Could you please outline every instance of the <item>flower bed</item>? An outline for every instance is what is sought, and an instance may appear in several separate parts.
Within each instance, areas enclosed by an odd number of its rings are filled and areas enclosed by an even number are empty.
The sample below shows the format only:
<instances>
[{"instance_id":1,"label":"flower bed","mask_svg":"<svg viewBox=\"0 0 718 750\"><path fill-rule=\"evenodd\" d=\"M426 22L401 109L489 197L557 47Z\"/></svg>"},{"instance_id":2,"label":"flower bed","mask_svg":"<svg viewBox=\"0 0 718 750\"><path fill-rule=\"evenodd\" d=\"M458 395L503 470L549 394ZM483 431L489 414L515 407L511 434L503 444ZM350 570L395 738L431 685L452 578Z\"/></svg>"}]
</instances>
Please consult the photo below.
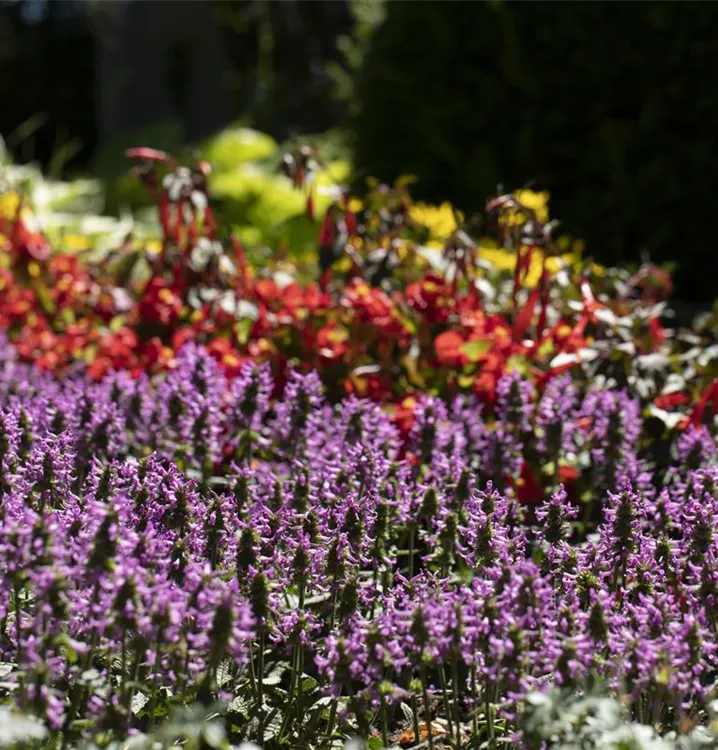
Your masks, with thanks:
<instances>
[{"instance_id":1,"label":"flower bed","mask_svg":"<svg viewBox=\"0 0 718 750\"><path fill-rule=\"evenodd\" d=\"M496 417L483 418L478 402L460 396L448 405L428 395L419 399L400 427L377 404L352 398L333 408L325 399L317 374L290 374L282 400L272 403L269 370L248 365L230 382L207 351L187 344L170 375L134 379L119 373L94 382L82 376L61 380L14 361L7 346L0 381L3 486L0 528L0 656L7 664L3 690L28 712L40 715L54 738L107 740L131 730L151 730L174 706L219 702L229 738L262 738L267 746L326 742L358 732L392 743L413 744L417 730L428 742L498 746L519 726L526 693L555 685L574 690L600 678L629 702L638 719L668 729L699 720L713 695L717 638L715 544L718 474L712 464L716 445L705 427L689 429L672 445L662 445L641 420L639 403L620 390L593 387L584 393L565 378L555 380L537 400L531 381L509 374L499 382ZM534 496L516 481L524 464L545 472L549 489Z\"/></svg>"},{"instance_id":2,"label":"flower bed","mask_svg":"<svg viewBox=\"0 0 718 750\"><path fill-rule=\"evenodd\" d=\"M273 261L254 266L247 258L260 257L218 226L208 187L212 179L208 164L179 168L170 157L144 148L129 153L139 161L138 175L157 202L162 238L138 245L132 236L98 259L90 253L68 254L55 250L33 224L26 205L8 200L1 229L7 253L0 274L0 321L23 359L55 373L85 367L95 379L115 368L136 374L173 368L176 351L188 340L205 344L228 374L236 375L245 361L270 362L280 384L289 365L318 369L333 401L349 393L387 402L425 391L444 397L473 392L490 404L495 401L497 381L505 371L517 370L541 383L568 368L587 380L604 373L654 399L659 414L699 400L716 375L711 359L698 367L682 358L698 344L708 351L715 338L712 329L682 333L666 329L665 300L670 292L670 278L661 270L647 265L634 275L586 263L561 240L553 241L544 196L524 191L488 202L482 239L472 240L470 227L447 206L436 208L413 204L405 187L377 186L362 202L341 193L316 223L318 254L308 261L288 262L280 246ZM315 197L308 187L308 176L320 168L313 153L301 150L284 156L282 166L291 181L307 193L306 213L314 219Z\"/></svg>"},{"instance_id":3,"label":"flower bed","mask_svg":"<svg viewBox=\"0 0 718 750\"><path fill-rule=\"evenodd\" d=\"M718 636L715 435L718 389L713 315L686 331L667 327L668 275L649 265L632 274L593 266L554 241L542 197L525 191L490 200L483 217L496 242L471 240L469 224L449 208L413 205L404 186L376 187L361 203L342 193L319 221L314 282L300 262L256 265L234 235L221 236L208 192L209 166L179 167L166 154L139 148L139 175L157 201L163 238L155 245L137 246L132 236L102 260L56 251L16 200L0 223L7 251L0 281L0 322L7 332L0 355L0 721L50 748L125 742L227 748L247 738L268 747L332 748L354 734L377 746L538 747L545 741L591 747L601 725L611 747L670 732L713 744ZM305 195L308 221L316 207L307 180L317 156L302 149L283 158L282 170ZM583 734L567 717L602 711ZM592 695L600 687L624 706ZM620 726L621 710L637 724Z\"/></svg>"}]
</instances>

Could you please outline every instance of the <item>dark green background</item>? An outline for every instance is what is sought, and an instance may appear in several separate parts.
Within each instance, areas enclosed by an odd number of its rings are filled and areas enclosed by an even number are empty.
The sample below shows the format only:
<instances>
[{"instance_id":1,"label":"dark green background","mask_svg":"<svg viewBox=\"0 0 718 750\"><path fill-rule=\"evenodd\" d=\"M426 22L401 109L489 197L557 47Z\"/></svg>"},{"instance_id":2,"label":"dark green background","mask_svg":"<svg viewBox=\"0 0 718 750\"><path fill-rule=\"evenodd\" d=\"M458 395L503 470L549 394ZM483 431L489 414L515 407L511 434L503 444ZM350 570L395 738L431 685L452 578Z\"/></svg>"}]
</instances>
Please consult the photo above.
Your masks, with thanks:
<instances>
[{"instance_id":1,"label":"dark green background","mask_svg":"<svg viewBox=\"0 0 718 750\"><path fill-rule=\"evenodd\" d=\"M452 201L469 212L479 208L501 183L507 190L530 183L552 192L552 212L570 233L587 239L587 253L606 262L638 262L643 254L655 261L676 263L680 297L692 300L715 297L716 182L718 175L718 5L714 3L658 2L388 2L386 19L364 45L363 63L354 76L354 106L336 99L326 65L343 61L336 38L353 32L351 8L344 0L266 3L246 0L234 3L214 2L226 47L224 70L218 70L227 99L223 113L197 117L182 101L198 40L178 41L167 64L172 92L169 115L183 117L190 140L238 116L280 138L339 126L348 132L358 173L389 179L409 173L419 176L416 192L421 198ZM64 167L69 174L88 165L104 139L97 122L97 41L87 4L76 0L54 3L0 1L0 132L5 136L36 113L45 119L17 151L19 158L38 157L47 164L62 143L74 142ZM122 64L141 76L144 56L128 45ZM141 2L155 13L171 13L174 2ZM131 114L140 124L146 109L140 106Z\"/></svg>"}]
</instances>

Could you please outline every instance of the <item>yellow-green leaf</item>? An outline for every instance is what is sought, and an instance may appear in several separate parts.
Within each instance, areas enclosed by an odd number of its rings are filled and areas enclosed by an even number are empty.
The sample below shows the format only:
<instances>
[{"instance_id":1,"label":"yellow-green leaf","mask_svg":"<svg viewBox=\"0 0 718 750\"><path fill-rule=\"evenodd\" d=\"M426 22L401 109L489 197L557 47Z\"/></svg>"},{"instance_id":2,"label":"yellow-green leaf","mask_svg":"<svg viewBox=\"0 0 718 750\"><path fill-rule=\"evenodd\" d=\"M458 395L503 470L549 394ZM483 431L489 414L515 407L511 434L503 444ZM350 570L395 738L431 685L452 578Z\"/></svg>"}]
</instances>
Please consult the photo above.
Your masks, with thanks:
<instances>
[{"instance_id":1,"label":"yellow-green leaf","mask_svg":"<svg viewBox=\"0 0 718 750\"><path fill-rule=\"evenodd\" d=\"M477 339L466 342L461 347L462 353L472 362L476 362L486 353L491 350L493 343L491 339Z\"/></svg>"}]
</instances>

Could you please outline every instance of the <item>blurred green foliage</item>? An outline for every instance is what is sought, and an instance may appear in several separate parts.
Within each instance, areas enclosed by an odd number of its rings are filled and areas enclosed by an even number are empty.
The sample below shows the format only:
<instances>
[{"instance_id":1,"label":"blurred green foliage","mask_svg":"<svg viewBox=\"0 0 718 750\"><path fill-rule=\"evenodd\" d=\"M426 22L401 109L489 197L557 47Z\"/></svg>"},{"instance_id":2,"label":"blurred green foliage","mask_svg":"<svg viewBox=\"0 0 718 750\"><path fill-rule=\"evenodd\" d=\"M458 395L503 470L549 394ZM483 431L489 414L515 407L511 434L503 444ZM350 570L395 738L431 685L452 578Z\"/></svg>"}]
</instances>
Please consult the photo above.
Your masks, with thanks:
<instances>
[{"instance_id":1,"label":"blurred green foliage","mask_svg":"<svg viewBox=\"0 0 718 750\"><path fill-rule=\"evenodd\" d=\"M357 170L388 179L407 173L418 175L418 196L435 201L447 199L467 210L477 209L501 182L508 190L531 182L551 191L554 214L564 219L567 232L586 238L588 253L606 262L638 260L643 251L654 261L679 261L678 282L684 296L713 297L715 290L711 276L714 233L712 207L718 160L714 149L718 94L718 13L712 4L654 3L585 3L426 2L387 4L386 20L372 35L358 75L355 156Z\"/></svg>"}]
</instances>

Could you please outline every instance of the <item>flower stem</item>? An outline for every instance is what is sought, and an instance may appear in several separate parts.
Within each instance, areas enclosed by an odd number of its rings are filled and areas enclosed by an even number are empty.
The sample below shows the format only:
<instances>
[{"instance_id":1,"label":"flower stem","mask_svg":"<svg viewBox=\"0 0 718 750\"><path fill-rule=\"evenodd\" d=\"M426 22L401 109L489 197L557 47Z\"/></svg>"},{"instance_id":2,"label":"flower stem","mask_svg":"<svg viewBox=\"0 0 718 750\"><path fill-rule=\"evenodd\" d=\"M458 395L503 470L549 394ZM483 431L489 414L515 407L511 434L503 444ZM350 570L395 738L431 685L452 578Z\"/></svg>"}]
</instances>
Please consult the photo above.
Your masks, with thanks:
<instances>
[{"instance_id":1,"label":"flower stem","mask_svg":"<svg viewBox=\"0 0 718 750\"><path fill-rule=\"evenodd\" d=\"M427 730L429 750L434 750L434 745L432 729L430 705L427 684L426 668L422 662L421 667L421 673L422 693L425 716L425 723Z\"/></svg>"},{"instance_id":2,"label":"flower stem","mask_svg":"<svg viewBox=\"0 0 718 750\"><path fill-rule=\"evenodd\" d=\"M479 746L479 732L477 711L478 711L477 681L476 676L476 667L472 664L470 672L472 699L472 742L474 750L478 750Z\"/></svg>"},{"instance_id":3,"label":"flower stem","mask_svg":"<svg viewBox=\"0 0 718 750\"><path fill-rule=\"evenodd\" d=\"M456 748L460 748L461 744L460 719L460 705L459 690L458 657L455 652L452 662L452 679L453 701L456 741Z\"/></svg>"},{"instance_id":4,"label":"flower stem","mask_svg":"<svg viewBox=\"0 0 718 750\"><path fill-rule=\"evenodd\" d=\"M448 725L449 731L449 737L453 737L454 733L454 729L451 714L448 697L448 692L445 671L443 665L439 669L439 678L442 695L442 700L444 708L444 711Z\"/></svg>"},{"instance_id":5,"label":"flower stem","mask_svg":"<svg viewBox=\"0 0 718 750\"><path fill-rule=\"evenodd\" d=\"M411 703L412 715L414 734L415 739L414 744L420 744L420 733L417 702L416 696L412 692L411 699Z\"/></svg>"},{"instance_id":6,"label":"flower stem","mask_svg":"<svg viewBox=\"0 0 718 750\"><path fill-rule=\"evenodd\" d=\"M264 689L264 658L265 638L264 629L261 628L259 634L259 648L258 657L257 680L258 710L258 715L260 743L264 742Z\"/></svg>"},{"instance_id":7,"label":"flower stem","mask_svg":"<svg viewBox=\"0 0 718 750\"><path fill-rule=\"evenodd\" d=\"M380 693L381 709L381 722L382 740L385 748L389 748L388 721L386 699L383 693Z\"/></svg>"}]
</instances>

